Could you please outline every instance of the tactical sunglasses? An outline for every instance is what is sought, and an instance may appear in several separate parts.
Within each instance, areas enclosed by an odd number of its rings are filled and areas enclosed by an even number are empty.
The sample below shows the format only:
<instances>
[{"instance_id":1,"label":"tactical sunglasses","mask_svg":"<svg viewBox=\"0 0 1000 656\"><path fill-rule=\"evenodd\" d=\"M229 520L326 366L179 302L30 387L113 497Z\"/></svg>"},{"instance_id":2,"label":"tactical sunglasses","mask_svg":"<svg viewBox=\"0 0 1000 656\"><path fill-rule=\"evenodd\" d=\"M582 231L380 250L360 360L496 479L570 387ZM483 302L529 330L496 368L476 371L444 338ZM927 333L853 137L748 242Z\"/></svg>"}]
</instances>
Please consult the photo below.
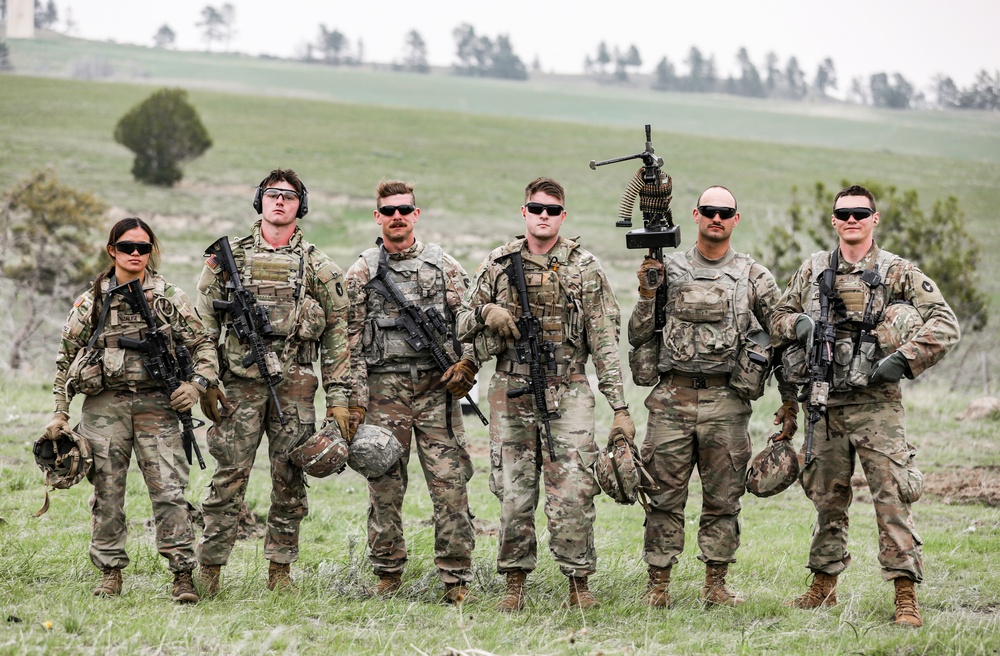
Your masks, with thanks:
<instances>
[{"instance_id":1,"label":"tactical sunglasses","mask_svg":"<svg viewBox=\"0 0 1000 656\"><path fill-rule=\"evenodd\" d=\"M123 241L119 241L114 244L115 251L125 254L131 254L137 251L141 255L146 255L150 254L153 248L153 244L149 242Z\"/></svg>"},{"instance_id":2,"label":"tactical sunglasses","mask_svg":"<svg viewBox=\"0 0 1000 656\"><path fill-rule=\"evenodd\" d=\"M842 221L848 221L853 214L856 220L861 221L870 217L874 214L874 210L862 207L860 208L841 208L833 210L833 214L836 219Z\"/></svg>"},{"instance_id":3,"label":"tactical sunglasses","mask_svg":"<svg viewBox=\"0 0 1000 656\"><path fill-rule=\"evenodd\" d=\"M707 218L713 218L717 215L724 220L730 219L734 217L737 211L736 208L720 206L699 205L696 210L703 216Z\"/></svg>"},{"instance_id":4,"label":"tactical sunglasses","mask_svg":"<svg viewBox=\"0 0 1000 656\"><path fill-rule=\"evenodd\" d=\"M280 196L284 201L288 202L299 199L299 195L297 191L275 188L268 188L263 191L263 196L272 200L277 200Z\"/></svg>"},{"instance_id":5,"label":"tactical sunglasses","mask_svg":"<svg viewBox=\"0 0 1000 656\"><path fill-rule=\"evenodd\" d=\"M547 212L548 216L552 217L561 215L564 210L564 206L557 204L544 204L533 202L525 203L525 207L528 212L534 215L541 215L543 211Z\"/></svg>"},{"instance_id":6,"label":"tactical sunglasses","mask_svg":"<svg viewBox=\"0 0 1000 656\"><path fill-rule=\"evenodd\" d=\"M401 216L406 216L414 212L416 208L413 204L405 204L403 205L393 206L389 205L378 208L378 212L384 216L391 217L398 211Z\"/></svg>"}]
</instances>

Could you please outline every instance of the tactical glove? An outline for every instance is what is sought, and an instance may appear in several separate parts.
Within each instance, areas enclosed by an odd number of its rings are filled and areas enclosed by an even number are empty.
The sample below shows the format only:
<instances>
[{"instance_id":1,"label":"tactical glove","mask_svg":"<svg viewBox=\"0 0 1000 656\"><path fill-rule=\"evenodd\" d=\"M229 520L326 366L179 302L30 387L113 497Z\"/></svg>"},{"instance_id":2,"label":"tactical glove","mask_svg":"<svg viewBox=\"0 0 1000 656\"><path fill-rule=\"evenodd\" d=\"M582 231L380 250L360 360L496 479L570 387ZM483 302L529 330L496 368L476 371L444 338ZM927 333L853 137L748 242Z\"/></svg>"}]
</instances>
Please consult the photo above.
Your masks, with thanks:
<instances>
[{"instance_id":1,"label":"tactical glove","mask_svg":"<svg viewBox=\"0 0 1000 656\"><path fill-rule=\"evenodd\" d=\"M650 256L646 256L637 271L637 275L639 282L639 297L647 299L653 298L664 279L664 267L662 263Z\"/></svg>"},{"instance_id":2,"label":"tactical glove","mask_svg":"<svg viewBox=\"0 0 1000 656\"><path fill-rule=\"evenodd\" d=\"M349 433L344 436L349 443L354 437L359 427L364 421L366 414L365 408L357 406L351 406L349 409Z\"/></svg>"},{"instance_id":3,"label":"tactical glove","mask_svg":"<svg viewBox=\"0 0 1000 656\"><path fill-rule=\"evenodd\" d=\"M815 327L814 319L806 314L799 314L795 321L794 328L796 336L799 342L807 346L811 345L813 332Z\"/></svg>"},{"instance_id":4,"label":"tactical glove","mask_svg":"<svg viewBox=\"0 0 1000 656\"><path fill-rule=\"evenodd\" d=\"M610 433L610 437L619 432L624 435L629 442L633 441L636 433L636 429L633 421L627 409L623 408L615 411L614 417Z\"/></svg>"},{"instance_id":5,"label":"tactical glove","mask_svg":"<svg viewBox=\"0 0 1000 656\"><path fill-rule=\"evenodd\" d=\"M481 314L486 327L496 332L500 337L505 338L512 337L519 340L521 336L513 317L509 310L493 303L484 305Z\"/></svg>"},{"instance_id":6,"label":"tactical glove","mask_svg":"<svg viewBox=\"0 0 1000 656\"><path fill-rule=\"evenodd\" d=\"M221 423L222 417L219 406L229 411L226 396L220 387L216 386L212 386L207 389L200 399L200 406L204 415L213 422L217 424Z\"/></svg>"},{"instance_id":7,"label":"tactical glove","mask_svg":"<svg viewBox=\"0 0 1000 656\"><path fill-rule=\"evenodd\" d=\"M909 367L906 358L898 351L897 351L875 363L873 370L870 377L869 384L891 383L895 383L899 382L901 378L909 372Z\"/></svg>"},{"instance_id":8,"label":"tactical glove","mask_svg":"<svg viewBox=\"0 0 1000 656\"><path fill-rule=\"evenodd\" d=\"M46 426L45 431L45 437L50 440L54 441L58 440L62 433L68 432L68 420L61 412L57 412Z\"/></svg>"},{"instance_id":9,"label":"tactical glove","mask_svg":"<svg viewBox=\"0 0 1000 656\"><path fill-rule=\"evenodd\" d=\"M179 413L189 411L206 390L200 385L196 383L187 381L182 381L170 397L170 403L172 408Z\"/></svg>"},{"instance_id":10,"label":"tactical glove","mask_svg":"<svg viewBox=\"0 0 1000 656\"><path fill-rule=\"evenodd\" d=\"M350 433L350 412L347 407L339 406L327 407L326 418L326 422L332 421L336 421L345 440L350 441L347 437Z\"/></svg>"},{"instance_id":11,"label":"tactical glove","mask_svg":"<svg viewBox=\"0 0 1000 656\"><path fill-rule=\"evenodd\" d=\"M475 376L479 369L475 362L469 359L463 358L448 368L448 369L441 378L441 382L447 386L447 390L455 397L460 398L466 396L475 384Z\"/></svg>"},{"instance_id":12,"label":"tactical glove","mask_svg":"<svg viewBox=\"0 0 1000 656\"><path fill-rule=\"evenodd\" d=\"M793 437L797 430L797 425L798 403L793 400L786 400L782 405L775 413L774 425L781 425L781 431L770 438L775 441L785 440L789 440Z\"/></svg>"}]
</instances>

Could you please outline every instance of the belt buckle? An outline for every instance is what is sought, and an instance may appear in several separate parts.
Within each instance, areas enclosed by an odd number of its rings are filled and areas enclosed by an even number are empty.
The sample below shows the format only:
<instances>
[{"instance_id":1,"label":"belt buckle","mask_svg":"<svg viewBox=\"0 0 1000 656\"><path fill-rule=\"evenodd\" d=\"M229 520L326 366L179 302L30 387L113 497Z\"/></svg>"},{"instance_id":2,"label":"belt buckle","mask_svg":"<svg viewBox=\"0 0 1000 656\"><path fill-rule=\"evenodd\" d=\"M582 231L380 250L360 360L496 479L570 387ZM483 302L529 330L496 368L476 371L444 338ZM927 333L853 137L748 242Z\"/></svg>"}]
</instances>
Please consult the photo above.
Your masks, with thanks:
<instances>
[{"instance_id":1,"label":"belt buckle","mask_svg":"<svg viewBox=\"0 0 1000 656\"><path fill-rule=\"evenodd\" d=\"M691 377L693 389L708 389L708 382L707 378L703 377Z\"/></svg>"}]
</instances>

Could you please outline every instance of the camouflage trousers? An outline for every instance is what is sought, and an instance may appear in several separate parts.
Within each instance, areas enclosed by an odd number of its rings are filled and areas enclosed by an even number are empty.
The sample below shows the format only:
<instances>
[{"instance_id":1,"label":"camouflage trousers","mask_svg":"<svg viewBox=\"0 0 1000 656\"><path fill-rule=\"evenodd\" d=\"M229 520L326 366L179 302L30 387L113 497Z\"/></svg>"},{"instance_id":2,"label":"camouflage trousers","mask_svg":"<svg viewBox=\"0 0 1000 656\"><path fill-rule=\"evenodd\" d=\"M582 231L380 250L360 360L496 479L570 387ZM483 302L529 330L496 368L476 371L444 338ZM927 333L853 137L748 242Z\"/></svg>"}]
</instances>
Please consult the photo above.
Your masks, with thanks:
<instances>
[{"instance_id":1,"label":"camouflage trousers","mask_svg":"<svg viewBox=\"0 0 1000 656\"><path fill-rule=\"evenodd\" d=\"M222 377L229 408L222 410L222 422L211 427L207 435L209 452L218 462L203 507L205 529L198 546L198 561L205 565L226 565L236 539L238 519L257 452L265 432L268 437L268 450L272 488L264 544L264 555L268 561L285 564L297 561L300 522L308 513L305 476L302 470L289 461L288 452L315 431L315 397L319 384L311 365L292 364L276 391L287 425L281 426L265 384L258 380L242 378L228 372Z\"/></svg>"},{"instance_id":2,"label":"camouflage trousers","mask_svg":"<svg viewBox=\"0 0 1000 656\"><path fill-rule=\"evenodd\" d=\"M404 448L400 463L378 478L369 480L368 539L371 563L376 574L402 572L408 556L403 532L402 507L408 483L408 465L411 448L411 437L415 435L416 449L433 507L434 541L434 562L444 583L472 582L472 561L475 539L466 485L473 474L471 459L467 451L459 398L451 400L451 427L454 437L449 436L446 413L446 393L439 383L441 372L433 370L424 373L415 383L409 373L369 374L369 401L365 423L387 428Z\"/></svg>"},{"instance_id":3,"label":"camouflage trousers","mask_svg":"<svg viewBox=\"0 0 1000 656\"><path fill-rule=\"evenodd\" d=\"M752 407L729 387L698 389L675 386L668 375L663 377L647 397L648 423L645 439L640 448L640 456L660 490L649 494L650 508L646 516L644 542L644 559L650 566L667 567L677 563L685 542L684 513L692 470L697 466L702 486L702 505L698 532L699 560L712 565L733 563L740 543L739 517L751 447L747 429Z\"/></svg>"},{"instance_id":4,"label":"camouflage trousers","mask_svg":"<svg viewBox=\"0 0 1000 656\"><path fill-rule=\"evenodd\" d=\"M189 475L189 466L184 455L178 417L171 408L165 389L156 389L134 393L127 390L106 390L94 396L85 397L78 431L91 445L94 461L89 477L94 486L94 492L89 502L92 515L92 538L89 552L92 563L99 569L124 568L130 563L126 550L127 528L125 513L126 480L133 450L148 490L155 522L157 551L168 560L170 571L192 570L196 564L194 549L195 535L189 515L190 505L184 497Z\"/></svg>"},{"instance_id":5,"label":"camouflage trousers","mask_svg":"<svg viewBox=\"0 0 1000 656\"><path fill-rule=\"evenodd\" d=\"M907 468L911 467L916 448L906 442L903 407L899 402L834 406L828 409L828 416L816 423L811 462L801 475L802 486L818 513L809 554L808 567L814 572L838 575L850 564L851 558L847 548L849 518L847 513L853 497L851 481L855 468L855 454L860 462L872 496L878 530L879 556L883 579L909 578L919 583L923 579L921 539L915 530L911 509L912 499L906 485Z\"/></svg>"},{"instance_id":6,"label":"camouflage trousers","mask_svg":"<svg viewBox=\"0 0 1000 656\"><path fill-rule=\"evenodd\" d=\"M545 505L544 511L548 519L549 549L561 572L567 576L586 577L596 572L597 557L594 540L595 496L601 492L593 470L600 450L594 440L595 421L593 392L585 376L574 373L569 382L560 385L559 418L550 422L556 461L552 462L536 415L532 394L526 394L512 400L506 396L507 390L525 386L527 376L498 372L492 378L489 389L490 421L490 489L501 503L498 563L498 572L505 573L517 569L531 571L537 566L537 542L535 526L535 513L539 498L540 474L544 474Z\"/></svg>"}]
</instances>

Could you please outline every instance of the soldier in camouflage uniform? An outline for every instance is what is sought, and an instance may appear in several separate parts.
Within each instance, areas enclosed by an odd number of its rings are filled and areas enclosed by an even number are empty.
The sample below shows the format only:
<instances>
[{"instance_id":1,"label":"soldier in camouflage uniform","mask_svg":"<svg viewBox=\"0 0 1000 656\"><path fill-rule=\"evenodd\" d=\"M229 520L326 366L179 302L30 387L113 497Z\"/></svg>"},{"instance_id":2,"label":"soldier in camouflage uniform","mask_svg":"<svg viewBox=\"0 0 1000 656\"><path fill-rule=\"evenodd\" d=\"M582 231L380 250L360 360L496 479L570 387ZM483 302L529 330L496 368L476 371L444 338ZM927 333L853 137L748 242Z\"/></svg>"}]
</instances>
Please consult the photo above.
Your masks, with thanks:
<instances>
[{"instance_id":1,"label":"soldier in camouflage uniform","mask_svg":"<svg viewBox=\"0 0 1000 656\"><path fill-rule=\"evenodd\" d=\"M497 607L506 613L523 609L525 579L538 563L534 517L539 495L539 474L544 473L545 508L550 536L550 550L561 571L569 578L569 605L587 607L599 604L588 588L588 577L597 570L594 541L595 497L600 491L593 469L600 450L595 440L595 399L584 368L589 355L593 357L601 391L615 412L612 433L623 433L630 441L636 433L624 399L619 353L620 307L598 260L575 241L558 235L566 216L563 186L548 178L540 178L528 184L521 212L528 233L494 250L479 267L459 314L459 339L475 345L475 356L480 362L497 357L496 372L490 383L490 489L502 503L498 571L507 577L507 592ZM522 314L516 289L496 259L513 251L522 253L531 311L544 328L542 338L555 344L554 371L547 368L547 407L562 415L550 423L556 461L552 462L541 436L539 420L531 393L508 399L507 392L528 384L528 364L518 364L512 347L520 335L516 322Z\"/></svg>"},{"instance_id":2,"label":"soldier in camouflage uniform","mask_svg":"<svg viewBox=\"0 0 1000 656\"><path fill-rule=\"evenodd\" d=\"M921 626L914 585L923 579L921 540L914 528L911 506L921 493L920 475L914 464L915 448L906 441L899 379L915 377L941 359L960 339L958 320L934 283L910 262L879 248L872 237L879 218L873 195L862 186L850 186L837 194L831 221L839 236L838 251L817 253L803 263L790 282L773 316L773 342L778 346L789 344L785 365L789 379L806 380L805 359L819 315L819 276L832 265L836 272L831 317L837 327L827 414L816 424L812 459L801 475L802 486L818 512L807 566L815 576L808 591L787 604L801 609L835 605L837 577L852 561L847 548L848 509L852 499L851 480L857 455L872 493L879 536L879 556L883 579L894 581L897 625ZM868 337L871 325L877 326L892 304L909 303L919 314L924 324L896 350Z\"/></svg>"},{"instance_id":3,"label":"soldier in camouflage uniform","mask_svg":"<svg viewBox=\"0 0 1000 656\"><path fill-rule=\"evenodd\" d=\"M91 562L104 573L94 596L117 596L122 590L122 571L130 562L125 550L127 529L124 506L127 474L133 450L148 489L155 520L157 548L174 574L173 600L185 604L199 601L190 576L197 563L194 550L195 536L184 495L189 475L177 413L189 410L210 383L216 382L218 365L216 353L203 324L186 294L154 271L160 248L151 228L139 218L126 218L113 225L106 247L113 263L75 303L64 327L54 385L55 413L45 432L53 441L68 428L70 402L76 393L85 394L81 420L76 431L90 443L94 465L88 476L93 484ZM139 352L119 346L120 337L141 338L148 329L140 314L117 294L107 299L108 289L139 278L156 321L174 344L184 344L192 355L194 375L169 396L164 381L150 378Z\"/></svg>"},{"instance_id":4,"label":"soldier in camouflage uniform","mask_svg":"<svg viewBox=\"0 0 1000 656\"><path fill-rule=\"evenodd\" d=\"M199 280L198 308L214 341L219 344L223 386L208 389L201 407L214 424L208 432L209 451L218 462L203 509L206 527L198 546L202 580L209 595L219 591L221 567L226 564L235 541L238 519L254 460L263 435L267 433L272 491L263 553L269 562L268 589L291 588L290 564L297 560L299 527L308 510L305 473L288 459L288 452L315 432L316 414L314 403L318 383L313 364L319 359L327 406L326 421L337 421L345 435L348 421L349 357L347 342L347 293L343 272L331 259L305 240L296 220L308 212L308 198L305 186L292 169L274 169L257 187L253 205L261 217L249 235L232 243L232 250L244 287L254 293L259 304L267 308L273 333L265 339L280 362L282 379L275 390L287 424L282 425L256 365L243 363L248 351L231 329L222 330L229 317L213 308L213 301L227 299L221 264L210 256Z\"/></svg>"},{"instance_id":5,"label":"soldier in camouflage uniform","mask_svg":"<svg viewBox=\"0 0 1000 656\"><path fill-rule=\"evenodd\" d=\"M388 428L405 449L399 463L380 477L369 480L368 540L371 562L379 581L374 593L383 597L397 592L408 555L403 533L402 506L408 482L407 470L412 436L416 436L416 449L432 502L435 533L435 560L448 604L465 601L473 573L471 567L475 540L466 486L473 473L465 437L459 400L471 390L477 369L470 344L463 349L454 339L454 318L470 281L463 267L436 244L425 244L415 239L414 226L420 215L412 185L399 181L383 181L377 186L374 219L381 229L381 246L386 250L386 273L409 301L425 312L435 310L452 332L438 342L455 365L442 373L426 348L418 352L406 342L407 332L396 325L401 309L392 301L364 286L378 273L381 248L367 248L347 273L350 303L348 331L352 355L351 431L361 422Z\"/></svg>"},{"instance_id":6,"label":"soldier in camouflage uniform","mask_svg":"<svg viewBox=\"0 0 1000 656\"><path fill-rule=\"evenodd\" d=\"M640 296L628 324L629 341L635 348L658 339L655 358L659 380L646 399L649 426L639 454L659 489L650 493L645 525L644 558L650 571L645 603L658 607L669 606L670 571L684 548L684 511L690 478L696 465L702 482L702 509L698 535L699 559L707 565L702 597L706 604L735 606L744 603L726 584L726 576L740 544L739 514L752 447L748 432L752 401L762 394L770 356L768 329L780 292L770 272L746 254L736 252L730 247L731 234L741 219L733 193L721 186L710 187L702 193L692 214L698 229L696 244L687 251L669 254L662 263L648 256L638 270ZM794 385L780 384L784 403L774 423L782 425L781 440L792 436L797 410ZM655 299L659 287L666 284L662 337L654 332Z\"/></svg>"}]
</instances>

